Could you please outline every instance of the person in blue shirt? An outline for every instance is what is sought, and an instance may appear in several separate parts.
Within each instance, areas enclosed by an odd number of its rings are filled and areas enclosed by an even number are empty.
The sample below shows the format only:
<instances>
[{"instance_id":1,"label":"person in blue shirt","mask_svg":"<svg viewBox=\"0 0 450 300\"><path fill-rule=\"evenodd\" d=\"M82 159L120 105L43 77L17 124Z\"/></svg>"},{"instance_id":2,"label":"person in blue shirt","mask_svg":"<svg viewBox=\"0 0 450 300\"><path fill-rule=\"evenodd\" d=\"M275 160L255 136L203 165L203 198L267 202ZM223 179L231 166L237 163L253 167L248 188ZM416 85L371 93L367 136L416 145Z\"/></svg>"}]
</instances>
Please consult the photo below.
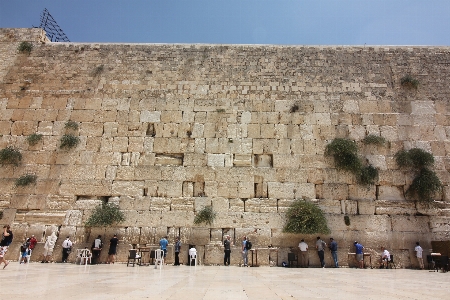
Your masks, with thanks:
<instances>
[{"instance_id":1,"label":"person in blue shirt","mask_svg":"<svg viewBox=\"0 0 450 300\"><path fill-rule=\"evenodd\" d=\"M168 243L167 236L166 236L162 238L159 243L160 247L160 249L164 251L164 257L166 257L167 251L167 247Z\"/></svg>"},{"instance_id":2,"label":"person in blue shirt","mask_svg":"<svg viewBox=\"0 0 450 300\"><path fill-rule=\"evenodd\" d=\"M359 267L359 268L363 269L364 267L364 260L363 253L364 247L356 241L354 243L356 251L356 259L358 263Z\"/></svg>"},{"instance_id":3,"label":"person in blue shirt","mask_svg":"<svg viewBox=\"0 0 450 300\"><path fill-rule=\"evenodd\" d=\"M330 243L329 248L331 251L332 257L334 261L335 265L335 268L338 268L338 261L337 250L338 246L336 241L332 238L330 238Z\"/></svg>"}]
</instances>

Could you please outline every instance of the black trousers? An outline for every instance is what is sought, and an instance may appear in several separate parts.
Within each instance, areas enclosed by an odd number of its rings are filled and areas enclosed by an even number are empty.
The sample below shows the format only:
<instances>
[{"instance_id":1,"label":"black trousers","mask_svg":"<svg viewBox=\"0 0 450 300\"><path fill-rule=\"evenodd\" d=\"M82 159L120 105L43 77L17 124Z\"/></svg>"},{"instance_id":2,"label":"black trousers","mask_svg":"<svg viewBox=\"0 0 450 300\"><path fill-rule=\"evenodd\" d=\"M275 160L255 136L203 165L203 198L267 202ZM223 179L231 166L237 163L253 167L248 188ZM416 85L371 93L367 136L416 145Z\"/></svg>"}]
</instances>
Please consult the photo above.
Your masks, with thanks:
<instances>
[{"instance_id":1,"label":"black trousers","mask_svg":"<svg viewBox=\"0 0 450 300\"><path fill-rule=\"evenodd\" d=\"M63 248L62 257L62 262L66 262L70 253L70 248Z\"/></svg>"},{"instance_id":2,"label":"black trousers","mask_svg":"<svg viewBox=\"0 0 450 300\"><path fill-rule=\"evenodd\" d=\"M230 258L231 250L224 250L224 265L230 265Z\"/></svg>"},{"instance_id":3,"label":"black trousers","mask_svg":"<svg viewBox=\"0 0 450 300\"><path fill-rule=\"evenodd\" d=\"M321 266L322 267L326 266L325 265L324 258L324 251L322 250L323 251L318 251L318 255L320 260Z\"/></svg>"},{"instance_id":4,"label":"black trousers","mask_svg":"<svg viewBox=\"0 0 450 300\"><path fill-rule=\"evenodd\" d=\"M174 265L180 265L179 260L179 252L175 252L175 261Z\"/></svg>"},{"instance_id":5,"label":"black trousers","mask_svg":"<svg viewBox=\"0 0 450 300\"><path fill-rule=\"evenodd\" d=\"M98 264L99 262L99 261L101 250L93 250L92 253L93 254L92 259L92 264Z\"/></svg>"}]
</instances>

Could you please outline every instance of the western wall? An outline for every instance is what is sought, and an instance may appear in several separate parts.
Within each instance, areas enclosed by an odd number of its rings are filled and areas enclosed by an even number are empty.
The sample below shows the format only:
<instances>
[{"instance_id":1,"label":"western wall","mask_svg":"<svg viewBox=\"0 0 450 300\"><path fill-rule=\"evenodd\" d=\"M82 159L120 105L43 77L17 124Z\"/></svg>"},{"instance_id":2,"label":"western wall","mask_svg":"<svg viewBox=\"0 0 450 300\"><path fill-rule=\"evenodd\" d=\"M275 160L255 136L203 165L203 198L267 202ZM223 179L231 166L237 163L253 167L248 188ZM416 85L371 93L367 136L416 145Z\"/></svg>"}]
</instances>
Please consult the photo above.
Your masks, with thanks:
<instances>
[{"instance_id":1,"label":"western wall","mask_svg":"<svg viewBox=\"0 0 450 300\"><path fill-rule=\"evenodd\" d=\"M223 264L223 235L230 234L235 245L232 249L231 264L240 262L240 238L247 234L255 247L279 246L278 265L287 260L287 255L304 237L309 246L310 265L318 267L319 261L314 246L316 235L302 235L282 233L286 210L295 199L304 198L316 201L324 211L332 234L321 236L327 241L332 235L339 245L340 266L353 265L346 252L354 252L353 241L359 240L375 261L380 246L386 246L395 256L400 267L417 267L413 249L418 240L428 255L433 241L449 240L450 224L450 118L450 47L354 46L316 46L51 43L40 29L0 29L0 150L10 145L19 148L24 158L19 166L0 165L0 208L3 212L1 224L11 224L15 239L6 258L17 259L18 248L27 235L35 234L40 242L31 260L38 260L43 248L44 237L55 231L60 235L54 253L54 260L61 260L61 245L65 236L70 235L77 248L89 247L99 233L106 242L116 232L120 238L118 260L125 261L131 245L157 244L161 236L168 235L170 245L178 234L187 253L187 245L196 245L202 264ZM400 149L423 148L435 157L434 170L443 184L442 192L436 195L434 206L423 205L404 195L414 177L396 165L394 156ZM358 184L354 175L336 169L332 159L324 155L325 146L337 136L357 141L360 155L380 171L375 185L365 186ZM103 201L117 203L127 219L113 228L86 228L84 224L94 208ZM76 133L82 142L74 149L64 151L59 147L68 120L79 123ZM193 225L195 214L206 205L211 205L217 216L212 225ZM26 173L37 174L37 184L24 187L14 187L15 180ZM389 146L365 145L360 141L370 133L389 140ZM417 90L402 87L399 80L409 74L420 80ZM269 265L269 250L260 250L257 261L262 265ZM36 132L44 137L37 145L30 146L25 139ZM31 53L21 53L17 49L21 41L33 42ZM174 249L170 247L167 262L172 262ZM330 266L332 256L326 251L326 262ZM349 216L350 225L345 225L344 216ZM106 258L107 250L102 250L102 258ZM187 254L180 257L185 263Z\"/></svg>"}]
</instances>

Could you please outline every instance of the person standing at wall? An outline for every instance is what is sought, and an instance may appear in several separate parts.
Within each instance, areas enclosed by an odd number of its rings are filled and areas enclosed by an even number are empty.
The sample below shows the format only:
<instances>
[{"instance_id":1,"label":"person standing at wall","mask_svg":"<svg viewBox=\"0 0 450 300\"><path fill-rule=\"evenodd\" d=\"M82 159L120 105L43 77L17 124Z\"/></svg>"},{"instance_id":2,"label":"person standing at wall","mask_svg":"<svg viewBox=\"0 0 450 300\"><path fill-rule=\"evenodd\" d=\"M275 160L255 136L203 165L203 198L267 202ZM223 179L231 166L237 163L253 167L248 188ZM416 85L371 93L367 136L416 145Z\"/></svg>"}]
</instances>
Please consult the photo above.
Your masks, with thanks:
<instances>
[{"instance_id":1,"label":"person standing at wall","mask_svg":"<svg viewBox=\"0 0 450 300\"><path fill-rule=\"evenodd\" d=\"M382 255L381 253L380 268L384 268L388 269L388 263L390 260L390 254L388 250L384 247L381 247Z\"/></svg>"},{"instance_id":2,"label":"person standing at wall","mask_svg":"<svg viewBox=\"0 0 450 300\"><path fill-rule=\"evenodd\" d=\"M160 247L160 249L164 251L164 258L165 258L167 253L167 249L168 243L167 236L166 236L162 238L159 243Z\"/></svg>"},{"instance_id":3,"label":"person standing at wall","mask_svg":"<svg viewBox=\"0 0 450 300\"><path fill-rule=\"evenodd\" d=\"M32 252L34 249L37 243L37 240L34 235L31 235L30 239L29 240L30 245L29 246L29 256L31 257Z\"/></svg>"},{"instance_id":4,"label":"person standing at wall","mask_svg":"<svg viewBox=\"0 0 450 300\"><path fill-rule=\"evenodd\" d=\"M181 243L179 235L177 238L176 236L175 247L175 261L174 265L177 266L181 265L180 264L179 259L179 255L181 248Z\"/></svg>"},{"instance_id":5,"label":"person standing at wall","mask_svg":"<svg viewBox=\"0 0 450 300\"><path fill-rule=\"evenodd\" d=\"M68 235L64 241L63 240L62 249L62 261L63 263L67 263L67 260L72 248L72 243L69 236Z\"/></svg>"},{"instance_id":6,"label":"person standing at wall","mask_svg":"<svg viewBox=\"0 0 450 300\"><path fill-rule=\"evenodd\" d=\"M49 236L48 236L46 241L44 245L43 259L41 263L48 263L51 257L57 238L56 234L53 231L52 234Z\"/></svg>"},{"instance_id":7,"label":"person standing at wall","mask_svg":"<svg viewBox=\"0 0 450 300\"><path fill-rule=\"evenodd\" d=\"M300 261L301 267L307 267L308 265L308 247L307 243L305 243L304 239L302 239L298 246L300 251Z\"/></svg>"},{"instance_id":8,"label":"person standing at wall","mask_svg":"<svg viewBox=\"0 0 450 300\"><path fill-rule=\"evenodd\" d=\"M225 266L229 266L230 264L231 244L230 237L231 236L227 235L226 238L223 243L224 247L224 264Z\"/></svg>"},{"instance_id":9,"label":"person standing at wall","mask_svg":"<svg viewBox=\"0 0 450 300\"><path fill-rule=\"evenodd\" d=\"M244 267L248 267L248 253L247 244L247 240L246 236L243 236L242 245L242 251L243 265Z\"/></svg>"},{"instance_id":10,"label":"person standing at wall","mask_svg":"<svg viewBox=\"0 0 450 300\"><path fill-rule=\"evenodd\" d=\"M318 250L318 254L320 261L321 267L324 268L325 268L324 255L324 250L326 247L326 243L319 237L317 237L316 246L317 252Z\"/></svg>"},{"instance_id":11,"label":"person standing at wall","mask_svg":"<svg viewBox=\"0 0 450 300\"><path fill-rule=\"evenodd\" d=\"M5 225L3 228L2 239L0 243L0 246L7 247L12 243L13 239L13 233L11 230L9 225Z\"/></svg>"},{"instance_id":12,"label":"person standing at wall","mask_svg":"<svg viewBox=\"0 0 450 300\"><path fill-rule=\"evenodd\" d=\"M93 255L92 264L98 264L103 244L102 246L102 244L101 235L97 235L99 236L94 240L94 242L92 246L92 251Z\"/></svg>"},{"instance_id":13,"label":"person standing at wall","mask_svg":"<svg viewBox=\"0 0 450 300\"><path fill-rule=\"evenodd\" d=\"M417 261L418 259L420 269L424 270L423 257L422 259L423 250L419 243L420 242L416 242L416 245L414 250L416 253Z\"/></svg>"},{"instance_id":14,"label":"person standing at wall","mask_svg":"<svg viewBox=\"0 0 450 300\"><path fill-rule=\"evenodd\" d=\"M364 268L364 252L363 254L364 247L356 241L354 243L356 255L356 259L358 263L359 268L362 269Z\"/></svg>"},{"instance_id":15,"label":"person standing at wall","mask_svg":"<svg viewBox=\"0 0 450 300\"><path fill-rule=\"evenodd\" d=\"M335 268L337 268L339 267L338 262L338 257L337 252L338 246L336 241L332 238L330 238L330 244L329 246L332 256L335 266Z\"/></svg>"},{"instance_id":16,"label":"person standing at wall","mask_svg":"<svg viewBox=\"0 0 450 300\"><path fill-rule=\"evenodd\" d=\"M115 256L117 252L118 239L116 234L114 234L113 238L110 239L110 243L108 253L108 258L107 263L110 264L110 263L114 264L115 260Z\"/></svg>"}]
</instances>

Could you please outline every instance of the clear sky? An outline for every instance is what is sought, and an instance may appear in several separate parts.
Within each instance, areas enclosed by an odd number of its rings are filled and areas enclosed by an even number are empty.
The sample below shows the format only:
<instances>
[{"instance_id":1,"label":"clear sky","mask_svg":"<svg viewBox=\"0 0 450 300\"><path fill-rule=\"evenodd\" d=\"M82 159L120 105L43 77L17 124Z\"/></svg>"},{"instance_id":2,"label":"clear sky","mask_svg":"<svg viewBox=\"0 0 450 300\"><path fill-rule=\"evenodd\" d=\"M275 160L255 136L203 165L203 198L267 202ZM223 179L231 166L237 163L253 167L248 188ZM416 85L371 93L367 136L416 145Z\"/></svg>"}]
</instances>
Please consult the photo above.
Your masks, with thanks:
<instances>
[{"instance_id":1,"label":"clear sky","mask_svg":"<svg viewBox=\"0 0 450 300\"><path fill-rule=\"evenodd\" d=\"M0 27L30 27L40 25L40 15L44 8L48 10L72 42L174 43L250 44L325 45L450 45L450 0L97 0L0 0Z\"/></svg>"}]
</instances>

